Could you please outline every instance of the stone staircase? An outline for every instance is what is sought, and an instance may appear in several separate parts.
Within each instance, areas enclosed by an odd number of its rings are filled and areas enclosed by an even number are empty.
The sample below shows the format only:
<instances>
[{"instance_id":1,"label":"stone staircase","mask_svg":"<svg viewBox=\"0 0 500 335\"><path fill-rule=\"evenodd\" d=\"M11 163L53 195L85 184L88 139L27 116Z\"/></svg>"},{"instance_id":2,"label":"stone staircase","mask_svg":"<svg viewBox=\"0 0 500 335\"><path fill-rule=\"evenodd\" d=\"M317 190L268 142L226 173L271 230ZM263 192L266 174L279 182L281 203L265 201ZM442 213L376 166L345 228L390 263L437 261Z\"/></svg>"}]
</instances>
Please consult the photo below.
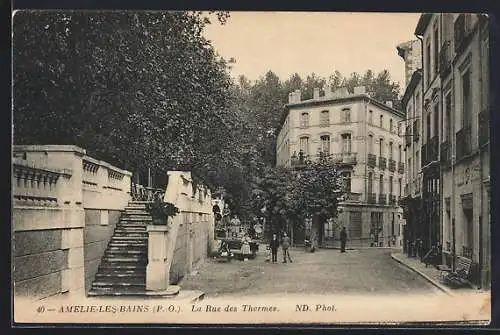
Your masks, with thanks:
<instances>
[{"instance_id":1,"label":"stone staircase","mask_svg":"<svg viewBox=\"0 0 500 335\"><path fill-rule=\"evenodd\" d=\"M145 208L147 202L143 201L131 201L125 209L117 225L108 245L89 292L88 296L109 296L132 295L145 295L146 291L146 268L148 260L148 235L146 229L146 224L153 220Z\"/></svg>"}]
</instances>

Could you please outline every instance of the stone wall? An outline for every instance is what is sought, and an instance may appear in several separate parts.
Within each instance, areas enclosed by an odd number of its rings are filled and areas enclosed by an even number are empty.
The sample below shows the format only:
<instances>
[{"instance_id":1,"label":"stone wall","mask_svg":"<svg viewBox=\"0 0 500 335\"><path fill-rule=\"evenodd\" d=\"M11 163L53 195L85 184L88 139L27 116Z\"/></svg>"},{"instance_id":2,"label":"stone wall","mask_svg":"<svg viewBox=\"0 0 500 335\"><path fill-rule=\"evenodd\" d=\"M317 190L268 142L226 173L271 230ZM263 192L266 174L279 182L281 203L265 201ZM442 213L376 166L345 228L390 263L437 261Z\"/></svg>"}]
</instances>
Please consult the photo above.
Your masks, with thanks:
<instances>
[{"instance_id":1,"label":"stone wall","mask_svg":"<svg viewBox=\"0 0 500 335\"><path fill-rule=\"evenodd\" d=\"M14 149L12 182L13 202L13 264L14 292L16 296L26 297L35 300L62 293L80 295L85 293L86 278L90 278L98 265L96 259L102 257L103 247L108 241L114 225L118 219L119 211L125 207L130 197L130 172L122 170L87 156L85 150L75 146L46 145L42 146L31 145L23 146L15 145Z\"/></svg>"}]
</instances>

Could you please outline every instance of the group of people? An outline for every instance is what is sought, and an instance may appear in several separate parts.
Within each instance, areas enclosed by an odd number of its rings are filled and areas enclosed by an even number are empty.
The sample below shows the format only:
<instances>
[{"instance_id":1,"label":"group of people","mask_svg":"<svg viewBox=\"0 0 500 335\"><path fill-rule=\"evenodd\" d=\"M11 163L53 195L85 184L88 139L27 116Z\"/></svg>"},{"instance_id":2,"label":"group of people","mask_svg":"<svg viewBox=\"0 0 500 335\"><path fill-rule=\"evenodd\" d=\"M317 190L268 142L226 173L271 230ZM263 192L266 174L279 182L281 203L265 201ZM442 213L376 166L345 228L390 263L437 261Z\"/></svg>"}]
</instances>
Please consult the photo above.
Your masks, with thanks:
<instances>
[{"instance_id":1,"label":"group of people","mask_svg":"<svg viewBox=\"0 0 500 335\"><path fill-rule=\"evenodd\" d=\"M293 262L291 257L289 253L289 248L291 243L289 238L286 233L283 233L283 236L280 243L276 233L274 233L271 240L269 245L269 249L271 253L271 262L273 263L277 263L277 255L279 247L281 246L283 254L283 263L287 263L287 259L289 262Z\"/></svg>"}]
</instances>

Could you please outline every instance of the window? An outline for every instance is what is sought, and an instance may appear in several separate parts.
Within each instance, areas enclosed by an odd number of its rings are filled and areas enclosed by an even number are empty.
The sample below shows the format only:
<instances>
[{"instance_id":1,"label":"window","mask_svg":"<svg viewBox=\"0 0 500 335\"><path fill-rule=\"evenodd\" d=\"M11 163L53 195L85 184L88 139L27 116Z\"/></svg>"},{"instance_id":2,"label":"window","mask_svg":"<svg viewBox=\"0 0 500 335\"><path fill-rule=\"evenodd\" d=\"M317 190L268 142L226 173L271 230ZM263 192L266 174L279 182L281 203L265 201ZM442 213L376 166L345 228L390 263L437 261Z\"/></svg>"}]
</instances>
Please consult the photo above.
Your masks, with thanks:
<instances>
[{"instance_id":1,"label":"window","mask_svg":"<svg viewBox=\"0 0 500 335\"><path fill-rule=\"evenodd\" d=\"M326 153L324 154L329 154L330 152L330 136L326 135L322 135L320 138L321 144L321 152Z\"/></svg>"},{"instance_id":2,"label":"window","mask_svg":"<svg viewBox=\"0 0 500 335\"><path fill-rule=\"evenodd\" d=\"M373 135L369 134L368 137L368 153L370 153L370 154L374 152L373 147Z\"/></svg>"},{"instance_id":3,"label":"window","mask_svg":"<svg viewBox=\"0 0 500 335\"><path fill-rule=\"evenodd\" d=\"M380 192L378 193L383 194L384 192L383 177L383 176L384 175L380 175L379 184L379 188Z\"/></svg>"},{"instance_id":4,"label":"window","mask_svg":"<svg viewBox=\"0 0 500 335\"><path fill-rule=\"evenodd\" d=\"M345 108L341 110L343 111L342 112L345 124L346 123L350 123L351 121L351 110L349 108Z\"/></svg>"},{"instance_id":5,"label":"window","mask_svg":"<svg viewBox=\"0 0 500 335\"><path fill-rule=\"evenodd\" d=\"M351 134L342 134L342 153L351 153Z\"/></svg>"},{"instance_id":6,"label":"window","mask_svg":"<svg viewBox=\"0 0 500 335\"><path fill-rule=\"evenodd\" d=\"M470 74L470 70L468 70L463 74L462 79L462 127L470 127L472 120L472 106L471 91Z\"/></svg>"},{"instance_id":7,"label":"window","mask_svg":"<svg viewBox=\"0 0 500 335\"><path fill-rule=\"evenodd\" d=\"M412 177L413 176L412 173L413 169L412 168L412 162L411 158L408 158L408 176Z\"/></svg>"},{"instance_id":8,"label":"window","mask_svg":"<svg viewBox=\"0 0 500 335\"><path fill-rule=\"evenodd\" d=\"M373 176L372 172L369 172L368 175L368 193L373 193Z\"/></svg>"},{"instance_id":9,"label":"window","mask_svg":"<svg viewBox=\"0 0 500 335\"><path fill-rule=\"evenodd\" d=\"M309 126L309 113L305 112L301 114L300 127L304 128Z\"/></svg>"},{"instance_id":10,"label":"window","mask_svg":"<svg viewBox=\"0 0 500 335\"><path fill-rule=\"evenodd\" d=\"M326 111L322 111L320 115L320 122L321 126L328 126L330 122L329 115L329 111L325 110Z\"/></svg>"},{"instance_id":11,"label":"window","mask_svg":"<svg viewBox=\"0 0 500 335\"><path fill-rule=\"evenodd\" d=\"M443 120L443 136L446 142L450 140L451 132L451 92L450 92L446 95L445 100L445 120Z\"/></svg>"},{"instance_id":12,"label":"window","mask_svg":"<svg viewBox=\"0 0 500 335\"><path fill-rule=\"evenodd\" d=\"M402 147L400 144L398 147L398 162L402 162Z\"/></svg>"},{"instance_id":13,"label":"window","mask_svg":"<svg viewBox=\"0 0 500 335\"><path fill-rule=\"evenodd\" d=\"M383 115L380 115L380 120L379 125L382 129L383 127Z\"/></svg>"},{"instance_id":14,"label":"window","mask_svg":"<svg viewBox=\"0 0 500 335\"><path fill-rule=\"evenodd\" d=\"M429 86L431 77L431 72L430 74L431 66L431 50L430 43L428 43L426 47L426 59L424 67L425 70L425 68L427 69L426 74L426 82L427 86Z\"/></svg>"},{"instance_id":15,"label":"window","mask_svg":"<svg viewBox=\"0 0 500 335\"><path fill-rule=\"evenodd\" d=\"M402 181L401 177L398 181L399 190L398 194L400 198L402 195Z\"/></svg>"},{"instance_id":16,"label":"window","mask_svg":"<svg viewBox=\"0 0 500 335\"><path fill-rule=\"evenodd\" d=\"M389 178L389 194L392 195L393 193L393 178L391 175Z\"/></svg>"},{"instance_id":17,"label":"window","mask_svg":"<svg viewBox=\"0 0 500 335\"><path fill-rule=\"evenodd\" d=\"M373 124L373 111L371 110L369 110L368 118L368 122L369 124Z\"/></svg>"},{"instance_id":18,"label":"window","mask_svg":"<svg viewBox=\"0 0 500 335\"><path fill-rule=\"evenodd\" d=\"M300 150L304 155L308 155L309 153L309 138L307 137L301 137L300 140Z\"/></svg>"},{"instance_id":19,"label":"window","mask_svg":"<svg viewBox=\"0 0 500 335\"><path fill-rule=\"evenodd\" d=\"M419 91L416 95L416 104L415 117L419 117L421 114L421 106L420 93Z\"/></svg>"},{"instance_id":20,"label":"window","mask_svg":"<svg viewBox=\"0 0 500 335\"><path fill-rule=\"evenodd\" d=\"M345 192L351 192L351 173L349 172L343 172L342 175L344 182Z\"/></svg>"},{"instance_id":21,"label":"window","mask_svg":"<svg viewBox=\"0 0 500 335\"><path fill-rule=\"evenodd\" d=\"M427 115L426 126L426 142L428 142L430 141L431 127L431 115L430 111Z\"/></svg>"},{"instance_id":22,"label":"window","mask_svg":"<svg viewBox=\"0 0 500 335\"><path fill-rule=\"evenodd\" d=\"M392 132L394 131L393 126L393 121L394 120L390 119L389 124L389 131Z\"/></svg>"},{"instance_id":23,"label":"window","mask_svg":"<svg viewBox=\"0 0 500 335\"><path fill-rule=\"evenodd\" d=\"M434 116L433 133L433 137L436 136L438 136L439 122L439 106L437 103L434 107Z\"/></svg>"},{"instance_id":24,"label":"window","mask_svg":"<svg viewBox=\"0 0 500 335\"><path fill-rule=\"evenodd\" d=\"M393 159L393 144L391 141L389 144L389 159Z\"/></svg>"},{"instance_id":25,"label":"window","mask_svg":"<svg viewBox=\"0 0 500 335\"><path fill-rule=\"evenodd\" d=\"M434 36L433 40L434 44L434 74L435 76L438 72L439 56L439 37L438 28L437 23L434 29Z\"/></svg>"},{"instance_id":26,"label":"window","mask_svg":"<svg viewBox=\"0 0 500 335\"><path fill-rule=\"evenodd\" d=\"M381 138L379 142L379 156L382 157L383 155L383 150L384 140Z\"/></svg>"}]
</instances>

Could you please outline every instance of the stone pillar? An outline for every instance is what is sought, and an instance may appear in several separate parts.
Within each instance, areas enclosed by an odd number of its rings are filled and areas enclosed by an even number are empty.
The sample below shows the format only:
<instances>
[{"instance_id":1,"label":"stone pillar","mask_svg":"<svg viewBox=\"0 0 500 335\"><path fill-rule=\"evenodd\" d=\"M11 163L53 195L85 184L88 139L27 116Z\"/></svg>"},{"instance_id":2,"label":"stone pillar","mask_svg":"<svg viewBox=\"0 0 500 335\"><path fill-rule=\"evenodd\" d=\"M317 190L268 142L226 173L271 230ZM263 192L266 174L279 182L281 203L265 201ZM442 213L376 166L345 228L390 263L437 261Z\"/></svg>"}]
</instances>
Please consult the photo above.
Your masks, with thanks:
<instances>
[{"instance_id":1,"label":"stone pillar","mask_svg":"<svg viewBox=\"0 0 500 335\"><path fill-rule=\"evenodd\" d=\"M146 276L146 289L153 291L167 290L169 283L169 276L170 268L168 265L168 252L169 250L168 245L171 243L169 233L169 225L147 225L148 239L148 262Z\"/></svg>"},{"instance_id":2,"label":"stone pillar","mask_svg":"<svg viewBox=\"0 0 500 335\"><path fill-rule=\"evenodd\" d=\"M67 292L72 296L85 296L85 284L84 261L83 227L81 227L62 230L62 238L61 249L63 250L68 249L68 258L67 269L62 271L62 275L61 292L63 293Z\"/></svg>"}]
</instances>

